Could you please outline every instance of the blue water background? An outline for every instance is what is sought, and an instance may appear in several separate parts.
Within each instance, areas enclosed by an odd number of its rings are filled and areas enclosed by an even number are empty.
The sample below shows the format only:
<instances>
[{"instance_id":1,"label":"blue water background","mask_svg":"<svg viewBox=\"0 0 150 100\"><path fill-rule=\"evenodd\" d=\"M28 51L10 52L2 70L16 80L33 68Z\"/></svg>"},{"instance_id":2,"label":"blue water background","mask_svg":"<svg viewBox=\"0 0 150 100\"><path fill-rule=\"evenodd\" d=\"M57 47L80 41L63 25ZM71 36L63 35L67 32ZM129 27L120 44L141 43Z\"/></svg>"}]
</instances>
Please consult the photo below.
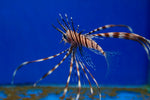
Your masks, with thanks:
<instances>
[{"instance_id":1,"label":"blue water background","mask_svg":"<svg viewBox=\"0 0 150 100\"><path fill-rule=\"evenodd\" d=\"M12 77L13 72L22 62L27 61L34 60L52 55L53 55L64 50L70 45L66 44L65 47L63 43L58 43L61 41L62 35L51 26L51 23L58 27L60 27L57 22L57 18L60 19L58 14L60 13L64 16L65 13L67 13L69 17L73 17L74 25L80 25L80 31L84 29L85 33L90 31L101 26L108 24L123 24L131 26L133 29L134 33L138 34L150 39L149 20L149 0L54 0L1 0L0 3L0 84L10 84ZM90 51L86 51L91 57L96 67L95 71L89 68L95 77L99 84L106 85L142 85L148 83L148 61L146 53L142 46L138 43L134 41L129 40L117 39L98 39L97 42L109 55L108 59L110 63L109 71L108 69L104 57L100 55L95 54ZM61 60L64 56L61 56L54 59L39 63L30 64L24 67L18 71L15 79L15 83L34 83L43 75ZM56 71L39 83L44 84L65 84L69 73L69 57ZM116 27L102 31L100 32L121 31L129 32L129 30L125 28Z\"/></svg>"}]
</instances>

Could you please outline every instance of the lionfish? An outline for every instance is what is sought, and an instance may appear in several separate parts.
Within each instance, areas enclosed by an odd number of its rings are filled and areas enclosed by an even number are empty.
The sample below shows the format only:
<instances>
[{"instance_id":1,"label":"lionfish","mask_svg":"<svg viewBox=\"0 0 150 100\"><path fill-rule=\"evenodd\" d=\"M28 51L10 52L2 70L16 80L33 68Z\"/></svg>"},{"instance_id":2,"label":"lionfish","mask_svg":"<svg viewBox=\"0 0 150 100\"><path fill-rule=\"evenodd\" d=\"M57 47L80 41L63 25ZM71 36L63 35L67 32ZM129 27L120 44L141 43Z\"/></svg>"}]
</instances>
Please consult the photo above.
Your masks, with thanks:
<instances>
[{"instance_id":1,"label":"lionfish","mask_svg":"<svg viewBox=\"0 0 150 100\"><path fill-rule=\"evenodd\" d=\"M14 79L17 71L22 67L30 63L39 62L54 58L66 52L67 52L61 61L45 74L36 82L35 82L33 86L36 86L36 84L47 76L49 75L60 66L69 55L71 55L70 65L69 74L67 80L66 87L65 85L64 91L62 97L59 98L64 99L67 92L71 76L73 68L73 65L76 65L76 69L78 80L78 92L76 96L76 100L78 100L80 96L81 86L80 72L79 67L82 69L85 76L88 81L90 88L91 95L93 95L93 88L89 79L88 75L88 73L96 85L98 90L99 98L100 100L101 98L101 92L98 83L90 71L76 53L78 49L80 53L82 57L83 56L82 53L83 52L82 48L84 47L98 51L100 53L107 59L107 55L106 54L100 45L97 44L93 39L93 38L100 37L105 37L116 38L132 40L136 41L141 44L144 48L148 56L149 61L150 59L150 54L149 56L150 48L150 40L146 39L146 38L132 32L132 30L129 26L120 24L118 25L110 24L112 25L106 25L93 30L87 33L83 34L80 34L84 31L78 32L79 26L79 24L76 29L75 29L72 17L70 18L70 22L67 16L67 14L65 14L65 17L66 19L63 18L61 14L59 14L60 17L63 24L57 19L58 24L59 24L64 31L58 28L53 25L52 26L58 31L62 34L62 41L63 41L70 44L70 48L67 49L55 55L40 59L32 61L28 61L24 62L18 67L16 69L13 74L12 84L14 83ZM130 33L128 32L109 32L105 33L91 34L98 31L102 31L101 30L110 28L112 27L124 27L129 29Z\"/></svg>"}]
</instances>

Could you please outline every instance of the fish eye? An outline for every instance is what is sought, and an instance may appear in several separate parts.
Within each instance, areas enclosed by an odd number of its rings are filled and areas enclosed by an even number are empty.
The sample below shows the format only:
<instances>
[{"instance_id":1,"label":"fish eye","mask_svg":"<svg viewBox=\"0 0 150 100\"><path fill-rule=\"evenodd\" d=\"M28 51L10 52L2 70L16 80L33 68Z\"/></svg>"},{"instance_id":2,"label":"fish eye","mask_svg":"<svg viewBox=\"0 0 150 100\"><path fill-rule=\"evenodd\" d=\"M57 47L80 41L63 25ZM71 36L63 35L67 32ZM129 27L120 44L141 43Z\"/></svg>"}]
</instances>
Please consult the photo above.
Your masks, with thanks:
<instances>
[{"instance_id":1,"label":"fish eye","mask_svg":"<svg viewBox=\"0 0 150 100\"><path fill-rule=\"evenodd\" d=\"M63 35L64 39L67 39L66 35Z\"/></svg>"}]
</instances>

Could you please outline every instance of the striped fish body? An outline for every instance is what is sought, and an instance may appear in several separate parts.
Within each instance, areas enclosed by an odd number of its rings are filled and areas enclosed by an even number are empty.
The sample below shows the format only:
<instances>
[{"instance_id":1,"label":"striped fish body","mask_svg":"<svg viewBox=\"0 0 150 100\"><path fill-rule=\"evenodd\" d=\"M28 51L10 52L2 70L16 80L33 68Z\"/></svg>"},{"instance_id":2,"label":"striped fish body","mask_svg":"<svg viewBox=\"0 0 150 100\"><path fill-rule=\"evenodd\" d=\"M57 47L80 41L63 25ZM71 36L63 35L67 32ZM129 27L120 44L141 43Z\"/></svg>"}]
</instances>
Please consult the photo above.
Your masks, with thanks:
<instances>
[{"instance_id":1,"label":"striped fish body","mask_svg":"<svg viewBox=\"0 0 150 100\"><path fill-rule=\"evenodd\" d=\"M70 44L75 46L78 47L82 46L93 49L97 50L103 54L105 57L105 53L101 47L93 40L87 37L85 36L87 35L82 35L82 34L75 32L71 30L67 30L66 35L66 39L63 41L70 43Z\"/></svg>"}]
</instances>

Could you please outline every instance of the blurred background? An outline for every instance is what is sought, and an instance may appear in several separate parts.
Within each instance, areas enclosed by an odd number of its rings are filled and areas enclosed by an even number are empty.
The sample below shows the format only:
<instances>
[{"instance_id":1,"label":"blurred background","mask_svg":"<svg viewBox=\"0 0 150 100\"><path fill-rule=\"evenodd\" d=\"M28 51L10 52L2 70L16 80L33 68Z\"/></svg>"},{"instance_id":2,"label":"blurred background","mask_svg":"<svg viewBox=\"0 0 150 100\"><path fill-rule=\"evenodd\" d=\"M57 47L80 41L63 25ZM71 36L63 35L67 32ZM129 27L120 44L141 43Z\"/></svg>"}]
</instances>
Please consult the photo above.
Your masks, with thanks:
<instances>
[{"instance_id":1,"label":"blurred background","mask_svg":"<svg viewBox=\"0 0 150 100\"><path fill-rule=\"evenodd\" d=\"M60 28L59 24L57 22L58 18L60 21L59 12L64 16L65 12L69 17L73 17L75 28L79 23L80 27L79 30L85 30L83 34L88 32L96 28L109 24L123 24L128 25L132 28L134 33L138 34L147 38L150 39L150 32L149 28L150 24L149 22L150 12L148 7L150 3L149 0L54 0L1 0L0 3L0 84L2 85L11 83L13 72L21 63L25 61L29 61L50 56L60 52L64 50L70 46L69 44L60 43L62 35L52 27L52 24ZM94 68L89 67L99 84L104 85L143 85L148 84L149 68L148 58L146 53L143 47L138 43L134 41L128 40L109 38L105 38L101 39L95 39L98 43L106 52L108 56L108 60L110 65L109 69L103 56L95 54L89 50L84 48L84 49L93 62L95 66ZM33 63L25 66L18 71L15 78L15 84L32 84L37 81L40 77L46 73L58 63L63 57L64 54L60 56L53 59L38 63ZM59 68L50 75L41 81L39 84L65 84L69 73L69 64L70 58L67 58L64 62ZM116 27L100 31L103 32L109 32L113 31L122 32L129 32L129 30L125 28L121 27ZM76 75L74 71L72 82L75 81L76 84ZM88 83L85 78L83 72L81 72L86 83Z\"/></svg>"}]
</instances>

